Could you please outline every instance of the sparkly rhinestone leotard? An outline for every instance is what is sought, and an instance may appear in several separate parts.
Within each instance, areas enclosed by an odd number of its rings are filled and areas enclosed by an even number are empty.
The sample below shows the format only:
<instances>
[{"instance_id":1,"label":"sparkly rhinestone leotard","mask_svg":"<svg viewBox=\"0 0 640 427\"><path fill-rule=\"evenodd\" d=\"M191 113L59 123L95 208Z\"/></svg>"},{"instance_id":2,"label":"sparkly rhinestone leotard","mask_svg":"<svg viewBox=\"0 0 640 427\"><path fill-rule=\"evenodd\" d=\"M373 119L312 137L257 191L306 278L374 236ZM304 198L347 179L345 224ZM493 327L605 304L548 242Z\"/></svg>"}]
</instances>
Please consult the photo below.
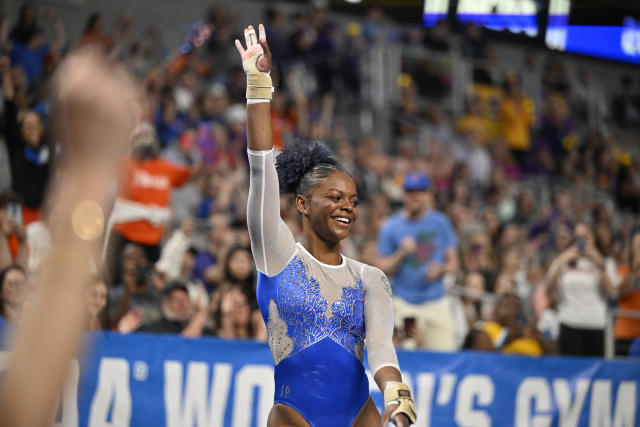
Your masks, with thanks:
<instances>
[{"instance_id":1,"label":"sparkly rhinestone leotard","mask_svg":"<svg viewBox=\"0 0 640 427\"><path fill-rule=\"evenodd\" d=\"M269 334L269 344L275 365L275 390L274 403L282 403L296 410L314 427L329 427L350 426L369 396L369 387L363 364L363 350L366 342L369 363L372 373L385 366L397 366L397 359L392 343L393 321L389 282L380 270L343 256L341 265L326 265L317 260L300 244L296 243L291 233L279 216L278 184L272 151L260 152L249 151L251 179L248 209L248 219L254 257L259 273L257 296L259 306Z\"/></svg>"}]
</instances>

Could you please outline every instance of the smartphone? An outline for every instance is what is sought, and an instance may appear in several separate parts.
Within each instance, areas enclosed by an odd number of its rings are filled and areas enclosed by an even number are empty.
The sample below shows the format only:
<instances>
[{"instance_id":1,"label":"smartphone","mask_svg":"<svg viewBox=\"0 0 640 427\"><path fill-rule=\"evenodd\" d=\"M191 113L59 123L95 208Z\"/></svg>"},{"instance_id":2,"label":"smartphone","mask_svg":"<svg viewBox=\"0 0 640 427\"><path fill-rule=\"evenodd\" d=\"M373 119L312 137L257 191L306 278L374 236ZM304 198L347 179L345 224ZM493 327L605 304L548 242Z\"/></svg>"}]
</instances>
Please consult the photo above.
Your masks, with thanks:
<instances>
[{"instance_id":1,"label":"smartphone","mask_svg":"<svg viewBox=\"0 0 640 427\"><path fill-rule=\"evenodd\" d=\"M14 202L10 202L12 203L9 203L7 208L10 221L11 221L21 227L23 223L22 218L22 209L20 203Z\"/></svg>"},{"instance_id":2,"label":"smartphone","mask_svg":"<svg viewBox=\"0 0 640 427\"><path fill-rule=\"evenodd\" d=\"M404 327L405 337L411 337L413 336L416 324L416 318L414 317L405 317L404 320Z\"/></svg>"},{"instance_id":3,"label":"smartphone","mask_svg":"<svg viewBox=\"0 0 640 427\"><path fill-rule=\"evenodd\" d=\"M582 236L578 236L577 238L576 236L575 242L576 246L580 252L580 253L584 253L586 248L586 241L584 237Z\"/></svg>"}]
</instances>

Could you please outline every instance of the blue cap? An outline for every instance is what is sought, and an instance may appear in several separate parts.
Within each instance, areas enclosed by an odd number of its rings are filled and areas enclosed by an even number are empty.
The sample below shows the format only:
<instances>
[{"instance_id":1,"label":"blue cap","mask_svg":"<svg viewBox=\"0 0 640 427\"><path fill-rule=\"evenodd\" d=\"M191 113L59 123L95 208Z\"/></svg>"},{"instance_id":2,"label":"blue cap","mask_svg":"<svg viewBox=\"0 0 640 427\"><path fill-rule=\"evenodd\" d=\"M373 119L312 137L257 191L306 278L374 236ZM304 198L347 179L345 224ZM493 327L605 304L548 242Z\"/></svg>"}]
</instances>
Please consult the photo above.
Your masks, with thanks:
<instances>
[{"instance_id":1,"label":"blue cap","mask_svg":"<svg viewBox=\"0 0 640 427\"><path fill-rule=\"evenodd\" d=\"M419 172L412 172L407 174L405 178L403 187L405 191L412 191L417 190L426 191L431 187L431 183L427 175L423 173Z\"/></svg>"}]
</instances>

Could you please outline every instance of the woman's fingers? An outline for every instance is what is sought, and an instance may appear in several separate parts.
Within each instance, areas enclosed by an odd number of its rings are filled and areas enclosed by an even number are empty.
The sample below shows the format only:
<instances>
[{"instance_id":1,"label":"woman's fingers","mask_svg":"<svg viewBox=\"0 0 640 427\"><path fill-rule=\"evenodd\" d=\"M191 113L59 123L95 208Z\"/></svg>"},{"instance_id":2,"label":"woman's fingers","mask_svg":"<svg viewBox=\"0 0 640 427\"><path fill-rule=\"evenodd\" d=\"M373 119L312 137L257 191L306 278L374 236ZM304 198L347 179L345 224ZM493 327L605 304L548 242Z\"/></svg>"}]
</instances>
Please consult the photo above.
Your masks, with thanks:
<instances>
[{"instance_id":1,"label":"woman's fingers","mask_svg":"<svg viewBox=\"0 0 640 427\"><path fill-rule=\"evenodd\" d=\"M246 51L245 50L242 45L240 41L236 39L235 41L235 45L238 51L241 55L244 55Z\"/></svg>"},{"instance_id":2,"label":"woman's fingers","mask_svg":"<svg viewBox=\"0 0 640 427\"><path fill-rule=\"evenodd\" d=\"M266 43L266 33L265 28L263 24L259 24L259 39L262 45L262 42Z\"/></svg>"},{"instance_id":3,"label":"woman's fingers","mask_svg":"<svg viewBox=\"0 0 640 427\"><path fill-rule=\"evenodd\" d=\"M244 34L247 47L247 49L249 49L258 42L257 41L255 31L253 27L254 26L249 26L244 30Z\"/></svg>"}]
</instances>

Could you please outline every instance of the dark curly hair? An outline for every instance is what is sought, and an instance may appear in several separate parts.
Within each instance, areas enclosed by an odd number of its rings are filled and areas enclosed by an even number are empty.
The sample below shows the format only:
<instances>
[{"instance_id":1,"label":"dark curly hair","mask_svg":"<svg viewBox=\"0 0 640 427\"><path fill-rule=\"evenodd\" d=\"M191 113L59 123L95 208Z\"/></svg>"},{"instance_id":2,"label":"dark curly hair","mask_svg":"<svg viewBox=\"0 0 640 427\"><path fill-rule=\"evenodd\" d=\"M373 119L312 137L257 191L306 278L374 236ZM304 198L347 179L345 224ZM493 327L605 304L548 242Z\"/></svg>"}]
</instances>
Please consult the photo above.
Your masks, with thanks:
<instances>
[{"instance_id":1,"label":"dark curly hair","mask_svg":"<svg viewBox=\"0 0 640 427\"><path fill-rule=\"evenodd\" d=\"M312 142L301 141L286 145L276 159L276 165L281 193L290 194L296 194L308 195L311 189L318 184L321 179L325 178L335 172L340 171L350 175L340 164L331 150L325 144L318 142Z\"/></svg>"}]
</instances>

